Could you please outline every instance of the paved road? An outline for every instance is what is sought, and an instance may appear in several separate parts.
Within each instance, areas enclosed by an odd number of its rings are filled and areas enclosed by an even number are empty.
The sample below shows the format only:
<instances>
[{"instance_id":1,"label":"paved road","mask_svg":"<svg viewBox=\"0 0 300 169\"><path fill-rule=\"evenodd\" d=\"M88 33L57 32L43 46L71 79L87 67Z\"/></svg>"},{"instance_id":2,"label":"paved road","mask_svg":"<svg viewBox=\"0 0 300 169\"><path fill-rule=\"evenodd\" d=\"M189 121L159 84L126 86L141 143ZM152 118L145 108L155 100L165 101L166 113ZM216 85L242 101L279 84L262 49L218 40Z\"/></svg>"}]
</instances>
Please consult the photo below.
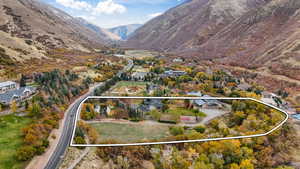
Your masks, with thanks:
<instances>
[{"instance_id":1,"label":"paved road","mask_svg":"<svg viewBox=\"0 0 300 169\"><path fill-rule=\"evenodd\" d=\"M54 169L58 168L60 163L63 158L66 151L66 150L70 144L73 129L75 124L76 116L77 109L78 109L80 104L83 100L89 96L93 95L94 90L98 87L102 86L106 83L105 82L97 85L90 89L88 93L83 96L82 96L73 103L65 113L66 118L61 137L60 136L59 142L54 152L51 156L49 161L48 161L46 166L45 169ZM128 60L128 65L125 66L123 70L118 73L117 76L119 76L124 72L126 72L130 70L133 66L133 62L132 60Z\"/></svg>"}]
</instances>

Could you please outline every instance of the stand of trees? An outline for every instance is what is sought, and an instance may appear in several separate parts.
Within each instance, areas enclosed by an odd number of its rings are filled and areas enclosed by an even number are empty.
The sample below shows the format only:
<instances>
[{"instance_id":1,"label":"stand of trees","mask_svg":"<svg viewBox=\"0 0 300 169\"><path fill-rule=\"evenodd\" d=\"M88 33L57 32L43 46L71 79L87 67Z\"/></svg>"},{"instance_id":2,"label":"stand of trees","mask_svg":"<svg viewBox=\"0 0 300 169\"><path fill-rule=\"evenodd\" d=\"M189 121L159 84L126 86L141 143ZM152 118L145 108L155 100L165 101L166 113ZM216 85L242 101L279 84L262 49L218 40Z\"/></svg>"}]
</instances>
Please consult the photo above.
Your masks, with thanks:
<instances>
[{"instance_id":1,"label":"stand of trees","mask_svg":"<svg viewBox=\"0 0 300 169\"><path fill-rule=\"evenodd\" d=\"M89 78L83 80L81 84L77 85L78 80L78 75L67 70L63 73L58 70L54 70L50 72L46 72L34 75L34 81L40 86L39 89L40 90L39 94L33 97L30 101L26 101L26 106L28 114L34 121L28 126L22 129L24 144L17 152L17 159L24 161L29 160L35 156L43 153L49 144L48 138L51 132L54 128L58 128L59 124L59 120L63 117L64 107L68 105L72 98L80 95L92 82Z\"/></svg>"}]
</instances>

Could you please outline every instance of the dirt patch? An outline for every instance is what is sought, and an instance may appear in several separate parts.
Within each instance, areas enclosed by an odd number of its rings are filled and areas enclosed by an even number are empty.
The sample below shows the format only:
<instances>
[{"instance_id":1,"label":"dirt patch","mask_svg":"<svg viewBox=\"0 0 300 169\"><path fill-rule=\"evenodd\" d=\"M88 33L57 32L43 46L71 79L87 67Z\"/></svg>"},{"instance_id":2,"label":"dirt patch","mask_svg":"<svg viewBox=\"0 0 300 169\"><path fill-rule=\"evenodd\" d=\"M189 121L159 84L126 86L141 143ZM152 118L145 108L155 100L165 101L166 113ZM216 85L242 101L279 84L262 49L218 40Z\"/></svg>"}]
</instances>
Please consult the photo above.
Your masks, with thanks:
<instances>
[{"instance_id":1,"label":"dirt patch","mask_svg":"<svg viewBox=\"0 0 300 169\"><path fill-rule=\"evenodd\" d=\"M84 150L85 149L81 150L80 149L73 147L69 147L67 151L66 155L62 163L59 168L60 169L68 169L68 168L75 160L79 158L81 154Z\"/></svg>"},{"instance_id":2,"label":"dirt patch","mask_svg":"<svg viewBox=\"0 0 300 169\"><path fill-rule=\"evenodd\" d=\"M82 161L78 164L79 165L74 168L77 169L111 169L111 167L109 167L113 164L106 163L101 159L98 157L95 151L97 150L95 148L91 150Z\"/></svg>"}]
</instances>

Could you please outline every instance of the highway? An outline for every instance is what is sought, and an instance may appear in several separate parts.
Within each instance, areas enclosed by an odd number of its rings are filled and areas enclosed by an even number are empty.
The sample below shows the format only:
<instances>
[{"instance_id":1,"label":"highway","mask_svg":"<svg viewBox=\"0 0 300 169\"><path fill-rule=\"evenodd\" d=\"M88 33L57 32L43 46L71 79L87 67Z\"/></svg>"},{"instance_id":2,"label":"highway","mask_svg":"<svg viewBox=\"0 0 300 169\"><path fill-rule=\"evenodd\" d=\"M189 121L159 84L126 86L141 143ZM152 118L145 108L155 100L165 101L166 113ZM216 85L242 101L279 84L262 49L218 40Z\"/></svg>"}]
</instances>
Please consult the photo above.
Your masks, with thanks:
<instances>
[{"instance_id":1,"label":"highway","mask_svg":"<svg viewBox=\"0 0 300 169\"><path fill-rule=\"evenodd\" d=\"M90 89L87 93L79 98L69 106L68 110L65 113L65 124L64 124L62 133L57 146L54 152L51 156L45 168L46 169L54 169L58 168L64 156L66 151L70 144L73 129L75 124L76 116L77 109L78 109L81 102L89 96L93 95L95 89L104 85L107 82L103 82L98 84ZM122 70L118 72L117 76L120 76L123 72L127 72L128 71L134 66L133 61L129 59L127 64Z\"/></svg>"}]
</instances>

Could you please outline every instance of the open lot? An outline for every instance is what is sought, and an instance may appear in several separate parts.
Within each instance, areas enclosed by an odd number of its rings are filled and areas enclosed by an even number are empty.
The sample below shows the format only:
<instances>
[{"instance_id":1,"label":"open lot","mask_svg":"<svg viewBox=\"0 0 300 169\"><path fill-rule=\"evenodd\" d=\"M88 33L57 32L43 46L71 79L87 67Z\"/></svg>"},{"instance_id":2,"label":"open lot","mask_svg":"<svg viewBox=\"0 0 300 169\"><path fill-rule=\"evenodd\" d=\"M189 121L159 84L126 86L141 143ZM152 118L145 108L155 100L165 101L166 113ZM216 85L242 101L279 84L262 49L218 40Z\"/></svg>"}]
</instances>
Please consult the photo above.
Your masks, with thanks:
<instances>
[{"instance_id":1,"label":"open lot","mask_svg":"<svg viewBox=\"0 0 300 169\"><path fill-rule=\"evenodd\" d=\"M137 58L141 59L146 58L150 58L154 57L158 55L158 52L149 51L143 50L127 50L126 52L126 56Z\"/></svg>"},{"instance_id":2,"label":"open lot","mask_svg":"<svg viewBox=\"0 0 300 169\"><path fill-rule=\"evenodd\" d=\"M112 139L118 141L118 142L133 143L137 141L146 140L150 140L164 138L170 135L169 132L169 127L166 125L158 125L144 124L138 123L134 124L108 123L93 123L95 124L90 124L99 132L101 141L109 140Z\"/></svg>"},{"instance_id":3,"label":"open lot","mask_svg":"<svg viewBox=\"0 0 300 169\"><path fill-rule=\"evenodd\" d=\"M141 66L134 66L133 70L131 71L134 72L149 72L150 71L149 68L144 68Z\"/></svg>"},{"instance_id":4,"label":"open lot","mask_svg":"<svg viewBox=\"0 0 300 169\"><path fill-rule=\"evenodd\" d=\"M146 88L146 86L147 82L142 82L126 81L123 81L119 82L114 86L112 88L108 93L111 94L121 95L122 94L132 95L136 96L141 94Z\"/></svg>"},{"instance_id":5,"label":"open lot","mask_svg":"<svg viewBox=\"0 0 300 169\"><path fill-rule=\"evenodd\" d=\"M8 116L4 116L0 117L0 162L1 160L0 167L2 169L15 169L24 168L25 164L21 162L16 159L16 153L18 148L22 146L23 141L21 135L21 129L30 123L32 121L28 118L24 117L20 117L13 115L6 115Z\"/></svg>"}]
</instances>

